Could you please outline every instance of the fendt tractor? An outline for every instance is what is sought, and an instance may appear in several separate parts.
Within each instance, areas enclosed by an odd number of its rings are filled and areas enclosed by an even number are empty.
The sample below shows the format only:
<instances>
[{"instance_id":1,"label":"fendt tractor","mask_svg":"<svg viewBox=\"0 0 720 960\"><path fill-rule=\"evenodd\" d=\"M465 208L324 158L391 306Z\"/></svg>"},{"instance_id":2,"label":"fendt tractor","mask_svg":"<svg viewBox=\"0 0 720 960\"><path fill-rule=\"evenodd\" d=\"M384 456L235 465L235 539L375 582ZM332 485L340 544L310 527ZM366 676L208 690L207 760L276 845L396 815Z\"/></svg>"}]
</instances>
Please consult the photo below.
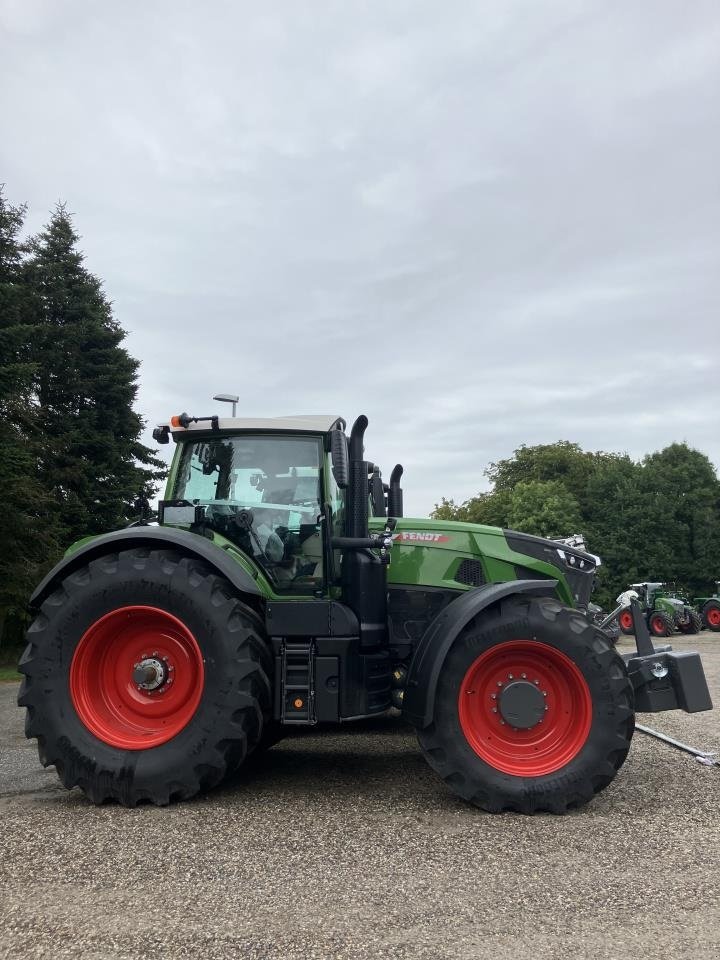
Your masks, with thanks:
<instances>
[{"instance_id":1,"label":"fendt tractor","mask_svg":"<svg viewBox=\"0 0 720 960\"><path fill-rule=\"evenodd\" d=\"M26 734L37 739L41 763L54 766L67 789L78 785L93 802L166 804L208 790L277 742L289 728L345 723L388 713L393 703L415 728L423 755L452 791L486 811L557 812L584 804L612 781L629 752L636 711L709 710L712 706L699 654L654 647L646 631L637 651L621 656L586 612L595 575L597 560L583 550L521 533L466 523L403 518L402 465L394 466L387 485L365 454L366 417L359 416L347 437L345 422L337 416L243 419L180 415L154 430L155 441L176 443L167 489L155 522L148 516L125 529L78 541L39 585L30 602L35 611L20 669L24 676L18 703L27 708Z\"/></svg>"},{"instance_id":2,"label":"fendt tractor","mask_svg":"<svg viewBox=\"0 0 720 960\"><path fill-rule=\"evenodd\" d=\"M638 598L650 632L657 637L670 637L677 631L686 634L697 634L703 629L702 617L686 598L678 596L674 589L660 582L642 582L632 584L629 590L616 599L635 597ZM634 634L633 613L627 598L627 605L618 618L620 629L625 635Z\"/></svg>"},{"instance_id":3,"label":"fendt tractor","mask_svg":"<svg viewBox=\"0 0 720 960\"><path fill-rule=\"evenodd\" d=\"M720 581L715 581L716 592L711 596L693 597L693 603L702 618L702 623L704 628L714 632L720 632Z\"/></svg>"}]
</instances>

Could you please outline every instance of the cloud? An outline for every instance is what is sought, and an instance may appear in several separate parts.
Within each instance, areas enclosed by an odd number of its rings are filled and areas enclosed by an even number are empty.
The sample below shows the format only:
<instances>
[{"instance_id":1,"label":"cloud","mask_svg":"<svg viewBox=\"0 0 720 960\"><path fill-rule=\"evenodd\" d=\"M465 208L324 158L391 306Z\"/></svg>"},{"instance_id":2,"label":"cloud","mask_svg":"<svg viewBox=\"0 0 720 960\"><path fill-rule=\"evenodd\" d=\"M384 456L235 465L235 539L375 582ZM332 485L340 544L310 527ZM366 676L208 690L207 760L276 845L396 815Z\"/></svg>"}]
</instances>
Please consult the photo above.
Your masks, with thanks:
<instances>
[{"instance_id":1,"label":"cloud","mask_svg":"<svg viewBox=\"0 0 720 960\"><path fill-rule=\"evenodd\" d=\"M717 426L720 282L720 144L715 91L720 88L720 14L710 1L689 8L649 2L611 7L597 0L578 3L423 3L215 4L204 7L166 2L114 5L15 3L0 4L0 107L4 116L0 159L9 197L30 202L29 228L37 229L58 196L74 211L89 267L101 277L143 371L138 405L151 424L181 409L207 413L218 389L239 392L242 412L258 416L311 411L369 415L368 453L388 471L397 459L405 462L407 508L422 515L443 495L462 500L484 487L483 468L520 445L564 439L639 456L682 438L720 460Z\"/></svg>"}]
</instances>

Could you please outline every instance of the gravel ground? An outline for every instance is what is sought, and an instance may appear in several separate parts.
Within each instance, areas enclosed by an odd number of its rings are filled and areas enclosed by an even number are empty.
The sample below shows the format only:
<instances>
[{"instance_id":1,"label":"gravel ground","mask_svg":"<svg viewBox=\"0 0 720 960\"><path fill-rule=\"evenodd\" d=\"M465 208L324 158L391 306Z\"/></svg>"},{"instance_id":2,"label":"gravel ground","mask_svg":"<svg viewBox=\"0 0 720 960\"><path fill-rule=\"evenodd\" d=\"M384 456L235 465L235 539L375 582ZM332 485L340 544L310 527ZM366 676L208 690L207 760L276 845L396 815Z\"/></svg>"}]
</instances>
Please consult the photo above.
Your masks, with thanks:
<instances>
[{"instance_id":1,"label":"gravel ground","mask_svg":"<svg viewBox=\"0 0 720 960\"><path fill-rule=\"evenodd\" d=\"M22 713L15 707L16 685L0 686L0 957L147 958L324 958L413 960L612 958L717 958L720 952L720 772L638 733L628 761L614 783L589 806L563 817L484 814L455 799L421 759L412 732L397 720L384 719L327 734L294 736L271 751L259 772L194 801L167 809L94 807L78 792L61 789L53 771L40 768L34 745L23 740ZM690 716L677 712L642 719L649 725L708 750L720 750L720 713ZM691 639L703 654L715 702L720 706L720 636L708 634Z\"/></svg>"}]
</instances>

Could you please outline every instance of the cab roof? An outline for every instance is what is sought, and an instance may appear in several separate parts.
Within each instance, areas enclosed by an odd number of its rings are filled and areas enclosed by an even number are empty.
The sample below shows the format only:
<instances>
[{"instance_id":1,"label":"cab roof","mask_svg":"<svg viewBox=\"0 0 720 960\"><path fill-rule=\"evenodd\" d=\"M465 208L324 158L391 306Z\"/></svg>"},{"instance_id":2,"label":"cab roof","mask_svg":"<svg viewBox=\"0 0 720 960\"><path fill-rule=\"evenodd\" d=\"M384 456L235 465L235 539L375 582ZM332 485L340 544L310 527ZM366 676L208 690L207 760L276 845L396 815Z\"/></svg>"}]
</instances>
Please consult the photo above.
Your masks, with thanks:
<instances>
[{"instance_id":1,"label":"cab roof","mask_svg":"<svg viewBox=\"0 0 720 960\"><path fill-rule=\"evenodd\" d=\"M313 433L325 433L331 430L340 420L344 427L344 420L338 415L306 415L265 418L257 418L219 417L218 422L218 430L223 431L253 431ZM210 424L206 419L196 423L190 423L188 427L171 427L173 434L180 435L191 432L206 432L211 429Z\"/></svg>"}]
</instances>

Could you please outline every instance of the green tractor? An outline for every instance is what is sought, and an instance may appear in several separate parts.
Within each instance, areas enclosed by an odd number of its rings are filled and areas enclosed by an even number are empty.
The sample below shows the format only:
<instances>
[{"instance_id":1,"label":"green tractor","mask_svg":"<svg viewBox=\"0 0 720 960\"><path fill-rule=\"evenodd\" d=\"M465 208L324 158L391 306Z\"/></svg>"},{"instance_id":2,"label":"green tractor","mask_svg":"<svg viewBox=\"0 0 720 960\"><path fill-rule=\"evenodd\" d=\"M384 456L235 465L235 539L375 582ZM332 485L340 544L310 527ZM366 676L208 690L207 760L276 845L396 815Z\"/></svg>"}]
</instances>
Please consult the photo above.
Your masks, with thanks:
<instances>
[{"instance_id":1,"label":"green tractor","mask_svg":"<svg viewBox=\"0 0 720 960\"><path fill-rule=\"evenodd\" d=\"M712 596L699 597L693 598L693 604L701 617L704 628L714 632L720 631L720 581L715 581L716 591Z\"/></svg>"},{"instance_id":2,"label":"green tractor","mask_svg":"<svg viewBox=\"0 0 720 960\"><path fill-rule=\"evenodd\" d=\"M18 703L27 708L26 736L37 738L41 763L54 766L65 787L79 786L93 802L168 804L211 788L277 742L289 729L382 716L395 704L416 731L424 758L455 793L487 811L562 811L585 803L610 783L628 755L636 711L712 709L699 654L654 648L647 633L624 659L585 614L595 576L596 561L584 551L521 533L478 525L404 518L400 464L386 483L364 452L365 416L358 417L349 434L339 416L249 419L179 415L153 432L158 443L176 443L164 501L159 502L157 523L145 517L131 527L76 542L37 588L30 602L35 614L19 669L24 675Z\"/></svg>"},{"instance_id":3,"label":"green tractor","mask_svg":"<svg viewBox=\"0 0 720 960\"><path fill-rule=\"evenodd\" d=\"M702 628L702 621L700 616L687 599L679 596L665 584L656 582L633 583L629 589L617 599L619 603L624 603L624 608L618 617L620 629L625 635L634 633L632 613L628 600L633 595L638 598L650 631L655 637L670 637L677 631L687 634L697 634Z\"/></svg>"}]
</instances>

